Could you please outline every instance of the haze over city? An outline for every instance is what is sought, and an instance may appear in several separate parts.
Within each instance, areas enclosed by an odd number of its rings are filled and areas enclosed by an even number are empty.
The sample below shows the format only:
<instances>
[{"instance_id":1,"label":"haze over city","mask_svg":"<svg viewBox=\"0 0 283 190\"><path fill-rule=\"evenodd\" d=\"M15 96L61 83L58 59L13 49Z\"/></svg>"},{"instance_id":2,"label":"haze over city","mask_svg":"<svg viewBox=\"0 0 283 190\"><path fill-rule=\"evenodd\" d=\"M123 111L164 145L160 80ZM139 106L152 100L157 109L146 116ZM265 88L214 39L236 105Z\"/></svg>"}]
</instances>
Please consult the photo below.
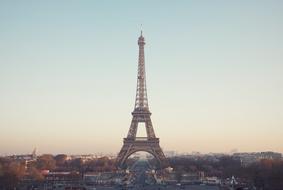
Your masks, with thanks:
<instances>
[{"instance_id":1,"label":"haze over city","mask_svg":"<svg viewBox=\"0 0 283 190\"><path fill-rule=\"evenodd\" d=\"M283 22L283 1L222 1L124 1L120 2L84 1L0 1L0 155L30 153L35 146L41 153L61 153L72 154L95 153L117 153L122 145L122 138L126 136L130 125L135 98L138 50L137 39L140 34L141 24L145 41L145 56L148 96L152 122L163 149L184 152L198 151L203 152L229 152L234 149L242 152L249 151L272 151L283 152L283 87Z\"/></svg>"}]
</instances>

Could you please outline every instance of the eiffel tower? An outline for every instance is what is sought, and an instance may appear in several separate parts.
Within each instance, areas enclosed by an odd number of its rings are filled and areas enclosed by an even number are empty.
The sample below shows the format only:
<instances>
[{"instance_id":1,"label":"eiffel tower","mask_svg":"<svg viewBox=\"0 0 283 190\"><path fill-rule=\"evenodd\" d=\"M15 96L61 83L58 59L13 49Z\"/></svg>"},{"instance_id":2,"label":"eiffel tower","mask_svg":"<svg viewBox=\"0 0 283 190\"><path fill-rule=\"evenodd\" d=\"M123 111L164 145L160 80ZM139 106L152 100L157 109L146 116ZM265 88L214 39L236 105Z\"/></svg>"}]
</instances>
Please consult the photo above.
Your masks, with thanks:
<instances>
[{"instance_id":1,"label":"eiffel tower","mask_svg":"<svg viewBox=\"0 0 283 190\"><path fill-rule=\"evenodd\" d=\"M136 95L134 111L132 113L132 119L130 127L128 134L126 138L124 138L123 145L117 157L116 162L119 168L126 168L126 161L128 157L134 153L139 151L143 151L147 152L151 154L155 157L158 162L158 168L164 168L169 166L168 162L159 144L159 138L156 138L152 124L150 116L151 116L151 112L149 111L147 94L146 83L145 65L144 52L145 39L144 38L141 30L141 34L138 40L139 50L138 70L137 83ZM146 130L147 137L136 137L138 125L140 123L144 123Z\"/></svg>"}]
</instances>

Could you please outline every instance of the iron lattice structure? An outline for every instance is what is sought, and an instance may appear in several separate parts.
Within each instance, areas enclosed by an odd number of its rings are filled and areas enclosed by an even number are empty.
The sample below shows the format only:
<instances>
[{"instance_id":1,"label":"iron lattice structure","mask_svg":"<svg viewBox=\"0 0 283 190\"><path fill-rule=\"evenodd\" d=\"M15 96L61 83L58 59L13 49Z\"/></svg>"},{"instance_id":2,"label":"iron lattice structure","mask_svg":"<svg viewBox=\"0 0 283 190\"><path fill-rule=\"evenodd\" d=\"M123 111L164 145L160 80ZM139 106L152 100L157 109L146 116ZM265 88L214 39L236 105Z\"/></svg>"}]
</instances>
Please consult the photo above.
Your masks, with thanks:
<instances>
[{"instance_id":1,"label":"iron lattice structure","mask_svg":"<svg viewBox=\"0 0 283 190\"><path fill-rule=\"evenodd\" d=\"M126 166L125 162L129 156L136 152L140 151L144 151L149 153L153 155L157 160L159 164L158 168L164 168L168 166L168 162L159 144L159 138L156 138L152 124L151 119L151 113L149 110L146 85L145 61L144 54L144 50L145 40L141 31L141 35L138 40L139 50L138 70L137 83L135 105L134 110L132 113L132 119L130 127L128 134L126 138L124 138L123 145L117 157L116 163L119 168L125 168ZM146 133L147 137L137 137L137 131L139 123L145 123Z\"/></svg>"}]
</instances>

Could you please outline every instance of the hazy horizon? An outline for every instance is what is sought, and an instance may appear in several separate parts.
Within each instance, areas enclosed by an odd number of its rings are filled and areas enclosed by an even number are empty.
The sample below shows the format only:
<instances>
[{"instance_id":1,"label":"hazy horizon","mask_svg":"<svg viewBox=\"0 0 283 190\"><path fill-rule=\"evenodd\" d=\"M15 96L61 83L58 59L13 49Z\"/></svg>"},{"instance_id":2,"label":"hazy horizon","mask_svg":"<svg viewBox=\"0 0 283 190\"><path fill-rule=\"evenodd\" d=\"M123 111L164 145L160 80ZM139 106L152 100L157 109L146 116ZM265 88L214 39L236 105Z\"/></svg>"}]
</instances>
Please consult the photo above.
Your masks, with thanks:
<instances>
[{"instance_id":1,"label":"hazy horizon","mask_svg":"<svg viewBox=\"0 0 283 190\"><path fill-rule=\"evenodd\" d=\"M148 95L153 127L163 149L181 152L229 152L235 148L240 152L274 151L283 153L283 14L283 1L226 1L222 0L216 1L103 1L21 1L0 1L0 155L30 153L35 146L40 153L118 153L130 126L135 97L138 55L137 40L140 34L140 27L142 23L145 40L145 59Z\"/></svg>"},{"instance_id":2,"label":"hazy horizon","mask_svg":"<svg viewBox=\"0 0 283 190\"><path fill-rule=\"evenodd\" d=\"M230 152L201 152L197 151L185 152L180 152L176 151L174 152L174 156L185 155L199 155L197 154L204 155L213 155L221 154L228 155L232 155L235 153L253 153L268 152L272 152L279 153L283 154L282 152L270 151L271 150L255 151L239 151L233 152L233 150L230 150ZM36 156L48 154L55 155L63 154L72 156L75 155L87 155L106 156L115 156L118 154L119 150L116 152L70 152L43 152L39 150L36 150ZM31 151L26 152L8 153L0 154L0 156L4 156L21 155L25 155L32 154L34 149L31 149ZM166 155L169 151L170 152L175 150L166 150L162 149L165 153ZM142 155L146 154L150 154L151 153L143 152L137 152L138 154L142 154Z\"/></svg>"}]
</instances>

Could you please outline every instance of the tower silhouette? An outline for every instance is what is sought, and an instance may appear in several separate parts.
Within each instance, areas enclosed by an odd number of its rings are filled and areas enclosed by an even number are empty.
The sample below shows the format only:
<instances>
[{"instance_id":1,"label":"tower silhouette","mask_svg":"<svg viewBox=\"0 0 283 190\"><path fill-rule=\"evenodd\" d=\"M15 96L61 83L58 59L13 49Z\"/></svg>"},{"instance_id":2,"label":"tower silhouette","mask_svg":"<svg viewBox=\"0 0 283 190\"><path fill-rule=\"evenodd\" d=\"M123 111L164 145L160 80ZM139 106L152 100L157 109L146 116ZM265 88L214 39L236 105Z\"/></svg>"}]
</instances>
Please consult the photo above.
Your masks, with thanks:
<instances>
[{"instance_id":1,"label":"tower silhouette","mask_svg":"<svg viewBox=\"0 0 283 190\"><path fill-rule=\"evenodd\" d=\"M155 157L158 162L158 168L164 168L168 166L168 162L159 144L159 138L156 138L152 124L151 119L151 112L149 111L147 94L146 83L145 65L144 52L145 39L144 38L141 30L141 34L138 40L139 50L138 68L137 83L135 103L134 111L132 113L132 119L129 131L126 138L124 138L123 145L117 157L116 162L118 167L123 168L127 167L125 163L128 157L134 153L139 151L143 151L147 152L151 154ZM139 123L144 123L146 130L146 137L137 137L137 131Z\"/></svg>"}]
</instances>

